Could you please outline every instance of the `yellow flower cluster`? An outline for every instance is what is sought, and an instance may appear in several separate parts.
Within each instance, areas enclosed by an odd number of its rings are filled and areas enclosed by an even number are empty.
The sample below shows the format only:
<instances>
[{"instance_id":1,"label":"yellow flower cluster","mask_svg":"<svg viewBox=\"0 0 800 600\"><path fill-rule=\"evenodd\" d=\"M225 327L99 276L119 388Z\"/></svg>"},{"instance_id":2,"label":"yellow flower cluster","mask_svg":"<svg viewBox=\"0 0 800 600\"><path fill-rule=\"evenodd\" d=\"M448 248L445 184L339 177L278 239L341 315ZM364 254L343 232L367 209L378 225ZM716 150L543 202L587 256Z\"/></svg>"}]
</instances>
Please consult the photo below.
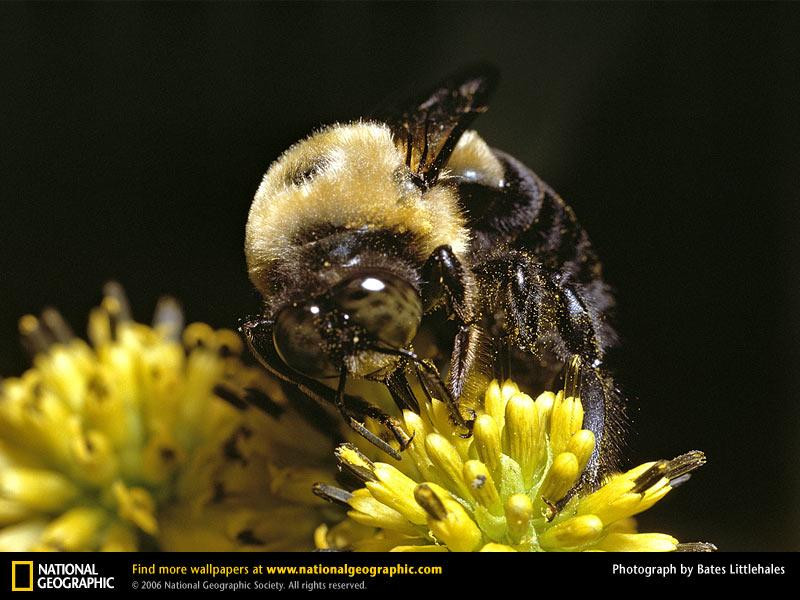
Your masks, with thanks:
<instances>
[{"instance_id":1,"label":"yellow flower cluster","mask_svg":"<svg viewBox=\"0 0 800 600\"><path fill-rule=\"evenodd\" d=\"M0 550L282 550L311 549L313 531L320 521L330 518L330 506L309 492L313 482L327 478L332 469L334 443L294 412L279 386L260 369L247 366L240 360L241 343L236 333L199 324L183 328L181 311L173 300L159 302L153 327L133 322L120 286L110 285L101 306L90 313L89 343L74 337L58 313L49 309L39 318L28 315L19 323L25 342L35 354L34 366L23 375L0 382ZM264 411L247 407L259 404Z\"/></svg>"},{"instance_id":2,"label":"yellow flower cluster","mask_svg":"<svg viewBox=\"0 0 800 600\"><path fill-rule=\"evenodd\" d=\"M134 322L121 287L111 284L89 320L89 343L75 337L57 311L47 310L39 318L28 315L19 322L24 341L34 355L34 366L20 377L0 381L0 550L199 550L203 551L345 549L364 551L631 551L713 550L711 543L683 544L663 533L637 533L633 516L651 507L706 459L700 451L646 464L608 478L594 491L578 484L596 446L592 432L583 428L583 410L579 398L546 392L533 399L511 382L490 383L469 439L453 424L446 406L437 400L421 401L419 414L407 410L402 414L411 442L399 460L376 461L376 450L337 425L313 426L308 414L299 414L278 383L261 369L247 365L241 360L242 344L237 334L198 323L184 328L182 312L172 299L159 302L152 327ZM347 491L322 483L334 479L334 460L356 489ZM348 519L326 499L347 506Z\"/></svg>"},{"instance_id":3,"label":"yellow flower cluster","mask_svg":"<svg viewBox=\"0 0 800 600\"><path fill-rule=\"evenodd\" d=\"M349 519L331 528L323 526L316 532L317 547L366 551L631 551L712 550L711 544L682 544L664 533L637 533L633 516L651 507L672 489L671 483L706 462L702 452L691 452L672 460L647 463L611 477L596 491L575 488L596 446L593 432L582 428L583 410L580 399L546 392L534 400L511 382L491 384L486 391L483 410L476 419L472 438L464 439L452 424L445 405L436 400L422 404L421 414L404 411L405 426L414 437L400 462L373 462L352 444L340 445L336 452L340 469L364 483L353 492L317 488L319 492L349 505Z\"/></svg>"}]
</instances>

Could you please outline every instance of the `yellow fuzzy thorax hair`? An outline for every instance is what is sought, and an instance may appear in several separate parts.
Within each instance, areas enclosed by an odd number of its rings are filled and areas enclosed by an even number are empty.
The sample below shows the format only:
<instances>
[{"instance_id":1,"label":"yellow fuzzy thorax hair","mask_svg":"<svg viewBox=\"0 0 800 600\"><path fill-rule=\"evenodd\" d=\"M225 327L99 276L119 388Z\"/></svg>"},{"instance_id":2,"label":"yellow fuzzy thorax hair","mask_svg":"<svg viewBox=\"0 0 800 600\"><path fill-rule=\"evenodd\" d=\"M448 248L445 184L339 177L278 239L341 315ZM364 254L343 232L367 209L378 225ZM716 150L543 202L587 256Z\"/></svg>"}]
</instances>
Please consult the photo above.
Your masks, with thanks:
<instances>
[{"instance_id":1,"label":"yellow fuzzy thorax hair","mask_svg":"<svg viewBox=\"0 0 800 600\"><path fill-rule=\"evenodd\" d=\"M468 235L457 197L451 186L439 185L423 191L413 183L402 152L395 144L387 125L368 122L329 126L292 146L270 166L256 194L250 210L246 231L245 249L250 278L259 291L266 294L265 272L274 261L279 261L297 246L296 235L322 225L349 228L387 229L415 234L422 252L430 253L440 245L449 244L458 256L467 250Z\"/></svg>"}]
</instances>

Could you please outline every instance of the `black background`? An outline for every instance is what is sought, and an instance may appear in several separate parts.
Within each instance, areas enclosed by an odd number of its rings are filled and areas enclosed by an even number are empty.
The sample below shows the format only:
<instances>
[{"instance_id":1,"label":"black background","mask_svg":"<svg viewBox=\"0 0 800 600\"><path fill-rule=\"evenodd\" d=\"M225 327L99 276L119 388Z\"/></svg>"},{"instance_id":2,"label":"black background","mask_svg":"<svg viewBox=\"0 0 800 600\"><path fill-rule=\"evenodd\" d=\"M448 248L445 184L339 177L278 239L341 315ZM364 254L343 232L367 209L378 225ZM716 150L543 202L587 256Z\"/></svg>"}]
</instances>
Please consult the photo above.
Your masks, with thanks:
<instances>
[{"instance_id":1,"label":"black background","mask_svg":"<svg viewBox=\"0 0 800 600\"><path fill-rule=\"evenodd\" d=\"M707 451L709 462L690 483L642 518L643 530L667 530L682 540L714 541L724 550L797 550L800 546L798 443L798 239L798 86L800 11L790 4L360 4L33 4L0 6L2 234L0 238L0 373L18 374L28 364L16 341L16 318L55 303L80 331L104 281L113 277L125 284L140 319L147 319L159 293L181 298L190 318L228 327L257 305L245 272L242 245L248 205L266 167L285 147L321 124L358 117L400 87L435 80L465 62L483 58L500 66L505 77L488 113L475 124L486 140L527 162L573 205L603 258L608 278L618 291L622 347L616 357L618 375L634 398L630 462L674 455L694 447Z\"/></svg>"}]
</instances>

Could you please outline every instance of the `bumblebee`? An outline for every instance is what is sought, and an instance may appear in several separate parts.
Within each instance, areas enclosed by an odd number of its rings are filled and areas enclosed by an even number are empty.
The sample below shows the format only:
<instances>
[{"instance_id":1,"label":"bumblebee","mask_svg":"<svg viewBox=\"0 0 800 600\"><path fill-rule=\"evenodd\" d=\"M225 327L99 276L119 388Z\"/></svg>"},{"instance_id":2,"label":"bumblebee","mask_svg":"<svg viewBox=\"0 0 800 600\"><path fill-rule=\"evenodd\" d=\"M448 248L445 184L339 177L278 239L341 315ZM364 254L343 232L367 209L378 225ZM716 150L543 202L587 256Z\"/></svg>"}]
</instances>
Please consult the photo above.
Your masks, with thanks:
<instances>
[{"instance_id":1,"label":"bumblebee","mask_svg":"<svg viewBox=\"0 0 800 600\"><path fill-rule=\"evenodd\" d=\"M464 70L377 118L325 127L291 147L270 166L257 191L247 220L245 248L249 277L263 298L263 314L242 320L240 329L252 352L266 368L310 397L336 406L351 427L389 454L400 456L394 446L364 426L366 416L379 420L403 448L411 439L394 418L360 398L344 393L348 378L363 378L385 383L399 407L419 410L410 383L415 376L424 392L444 399L467 437L471 426L470 390L488 377L513 377L533 390L553 385L568 362L573 365L565 385L579 389L586 413L585 425L596 434L598 448L587 472L592 479L612 460L619 438L620 396L603 365L605 354L616 338L608 318L614 303L595 252L571 208L544 182L517 159L488 145L469 125L484 110L498 77L495 69L481 65ZM414 351L424 338L428 357ZM330 377L337 381L334 388L320 382ZM446 382L438 374L447 368Z\"/></svg>"}]
</instances>

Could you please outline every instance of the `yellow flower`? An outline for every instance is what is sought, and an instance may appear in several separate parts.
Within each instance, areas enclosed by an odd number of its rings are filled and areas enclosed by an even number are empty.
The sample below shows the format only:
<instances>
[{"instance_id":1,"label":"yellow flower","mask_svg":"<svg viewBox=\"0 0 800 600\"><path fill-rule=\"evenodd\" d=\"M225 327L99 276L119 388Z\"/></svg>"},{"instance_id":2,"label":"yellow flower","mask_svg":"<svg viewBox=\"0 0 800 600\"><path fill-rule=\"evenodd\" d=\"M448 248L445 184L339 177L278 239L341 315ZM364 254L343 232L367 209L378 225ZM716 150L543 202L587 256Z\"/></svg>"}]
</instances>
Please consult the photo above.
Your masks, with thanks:
<instances>
[{"instance_id":1,"label":"yellow flower","mask_svg":"<svg viewBox=\"0 0 800 600\"><path fill-rule=\"evenodd\" d=\"M333 527L321 526L316 533L317 547L369 551L640 551L713 550L713 544L683 544L664 533L637 533L633 516L651 507L672 489L672 484L706 462L703 453L695 450L674 459L647 463L608 478L595 492L575 487L596 445L592 431L582 429L583 411L580 399L547 392L534 399L520 391L513 382L492 382L485 394L484 405L475 422L472 438L464 439L449 418L445 404L436 400L422 403L421 414L404 411L405 425L414 438L400 461L375 463L352 444L339 445L336 452L340 469L364 484L351 493L318 485L318 493L349 505L349 519Z\"/></svg>"},{"instance_id":2,"label":"yellow flower","mask_svg":"<svg viewBox=\"0 0 800 600\"><path fill-rule=\"evenodd\" d=\"M58 313L47 309L40 318L25 316L20 323L24 341L35 354L33 367L21 376L0 382L0 550L299 550L313 548L313 531L320 521L330 517L330 506L309 492L313 482L327 478L332 471L333 441L297 416L278 384L259 368L246 366L240 358L241 342L234 332L196 323L183 329L181 310L173 300L160 301L152 327L133 322L121 287L110 283L101 306L90 313L89 343L74 337Z\"/></svg>"}]
</instances>

